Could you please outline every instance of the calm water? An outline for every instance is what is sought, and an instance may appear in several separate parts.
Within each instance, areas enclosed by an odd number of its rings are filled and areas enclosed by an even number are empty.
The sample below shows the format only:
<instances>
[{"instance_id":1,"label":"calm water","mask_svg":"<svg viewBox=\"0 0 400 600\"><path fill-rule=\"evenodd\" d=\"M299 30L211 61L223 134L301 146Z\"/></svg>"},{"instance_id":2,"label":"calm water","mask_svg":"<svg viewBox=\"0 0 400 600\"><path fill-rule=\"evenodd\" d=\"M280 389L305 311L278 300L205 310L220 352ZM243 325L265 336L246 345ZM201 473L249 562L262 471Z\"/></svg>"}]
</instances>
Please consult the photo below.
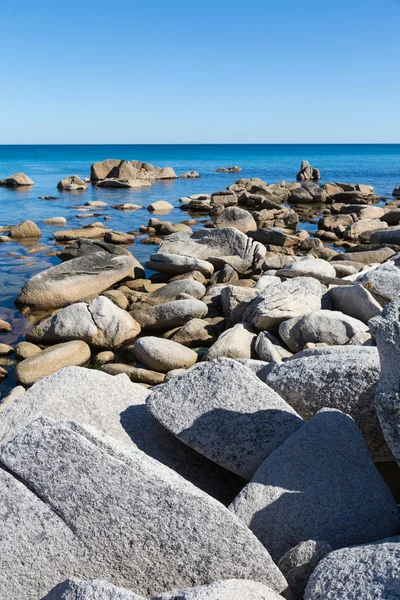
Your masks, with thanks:
<instances>
[{"instance_id":1,"label":"calm water","mask_svg":"<svg viewBox=\"0 0 400 600\"><path fill-rule=\"evenodd\" d=\"M111 204L132 202L145 206L156 200L167 200L177 208L162 219L176 221L188 218L187 214L179 209L179 198L196 193L210 193L225 188L240 177L260 177L269 183L294 180L303 159L321 170L322 182L337 181L372 184L377 193L389 197L394 187L400 184L400 144L394 145L138 145L36 146L0 146L0 179L21 170L32 178L36 185L30 188L17 190L0 188L0 225L16 224L30 218L38 224L42 232L40 244L51 247L31 254L31 246L39 246L37 242L25 246L12 242L0 245L0 317L12 321L14 329L10 335L0 335L0 341L13 344L22 339L29 324L16 310L13 303L25 281L33 274L60 262L57 258L47 256L47 252L54 250L53 231L60 228L43 224L43 219L55 216L66 216L68 227L80 227L108 215L113 218L106 224L119 231L137 230L140 225L147 224L150 214L144 209L132 212L116 211L109 206L102 209L92 209L99 215L91 219L78 219L77 207L90 200L102 200ZM97 189L91 186L86 192L59 192L56 187L59 180L73 174L89 177L91 163L107 158L137 159L159 166L172 166L178 175L185 171L197 170L202 177L198 180L180 180L155 184L150 188L138 191ZM142 263L155 250L154 246L137 243L129 249ZM214 172L219 166L239 165L244 171L240 174L221 174ZM13 385L12 372L9 379L1 385L1 396ZM38 196L59 196L57 201L40 200Z\"/></svg>"}]
</instances>

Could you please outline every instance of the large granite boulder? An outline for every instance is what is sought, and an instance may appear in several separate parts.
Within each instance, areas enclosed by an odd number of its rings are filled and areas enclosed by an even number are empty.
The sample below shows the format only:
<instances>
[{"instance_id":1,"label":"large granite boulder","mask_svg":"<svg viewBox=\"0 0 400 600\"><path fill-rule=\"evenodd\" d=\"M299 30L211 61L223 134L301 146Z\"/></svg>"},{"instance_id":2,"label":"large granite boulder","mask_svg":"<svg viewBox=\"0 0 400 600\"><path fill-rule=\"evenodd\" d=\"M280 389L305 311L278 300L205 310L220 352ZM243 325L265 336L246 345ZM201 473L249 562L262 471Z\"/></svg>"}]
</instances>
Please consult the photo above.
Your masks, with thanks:
<instances>
[{"instance_id":1,"label":"large granite boulder","mask_svg":"<svg viewBox=\"0 0 400 600\"><path fill-rule=\"evenodd\" d=\"M361 435L353 420L339 411L324 408L282 443L263 463L252 480L232 503L231 509L257 536L275 560L279 560L285 553L300 542L311 539L327 541L335 549L345 546L373 541L397 534L400 526L400 510L389 489L376 469Z\"/></svg>"},{"instance_id":2,"label":"large granite boulder","mask_svg":"<svg viewBox=\"0 0 400 600\"><path fill-rule=\"evenodd\" d=\"M106 159L106 160L92 164L91 168L90 177L91 180L94 181L105 179L113 168L118 166L121 161L117 159Z\"/></svg>"},{"instance_id":3,"label":"large granite boulder","mask_svg":"<svg viewBox=\"0 0 400 600\"><path fill-rule=\"evenodd\" d=\"M74 540L85 545L91 564L92 578L99 576L116 585L134 590L147 597L171 589L204 584L222 577L252 579L268 585L278 592L284 590L288 585L263 546L235 516L218 502L206 495L169 469L136 449L129 450L114 440L100 438L95 429L83 427L75 422L63 422L42 418L35 421L10 442L0 448L0 461L40 498L44 500L61 522L68 527ZM37 569L33 563L30 570Z\"/></svg>"},{"instance_id":4,"label":"large granite boulder","mask_svg":"<svg viewBox=\"0 0 400 600\"><path fill-rule=\"evenodd\" d=\"M22 172L18 172L18 173L11 175L0 181L1 186L13 187L30 186L34 185L34 181Z\"/></svg>"},{"instance_id":5,"label":"large granite boulder","mask_svg":"<svg viewBox=\"0 0 400 600\"><path fill-rule=\"evenodd\" d=\"M333 266L327 261L322 259L314 258L307 258L306 260L302 260L298 262L294 262L284 267L284 270L292 271L304 276L304 275L312 277L314 276L329 277L336 278L336 272Z\"/></svg>"},{"instance_id":6,"label":"large granite boulder","mask_svg":"<svg viewBox=\"0 0 400 600\"><path fill-rule=\"evenodd\" d=\"M70 577L53 588L42 600L146 600L141 596L139 596L133 592L113 585L105 581L98 579L90 580L86 581L80 580L74 577Z\"/></svg>"},{"instance_id":7,"label":"large granite boulder","mask_svg":"<svg viewBox=\"0 0 400 600\"><path fill-rule=\"evenodd\" d=\"M400 269L396 266L392 264L384 264L369 270L363 275L362 271L356 280L362 282L381 305L384 306L389 302L400 298Z\"/></svg>"},{"instance_id":8,"label":"large granite boulder","mask_svg":"<svg viewBox=\"0 0 400 600\"><path fill-rule=\"evenodd\" d=\"M119 247L114 244L107 243L103 241L84 238L80 238L68 245L58 254L59 258L64 261L99 252L107 252L113 255L123 255L132 256L128 249ZM144 278L145 274L143 267L136 261L138 266L135 270L135 276L138 278Z\"/></svg>"},{"instance_id":9,"label":"large granite boulder","mask_svg":"<svg viewBox=\"0 0 400 600\"><path fill-rule=\"evenodd\" d=\"M268 586L258 582L245 580L233 579L228 580L217 581L204 586L182 590L176 590L172 592L168 592L154 597L152 600L281 600L282 596L278 594Z\"/></svg>"},{"instance_id":10,"label":"large granite boulder","mask_svg":"<svg viewBox=\"0 0 400 600\"><path fill-rule=\"evenodd\" d=\"M197 271L210 278L214 272L214 267L210 262L203 260L177 254L169 254L155 253L150 256L150 260L145 263L145 268L152 270L173 275L177 275Z\"/></svg>"},{"instance_id":11,"label":"large granite boulder","mask_svg":"<svg viewBox=\"0 0 400 600\"><path fill-rule=\"evenodd\" d=\"M254 348L257 335L247 324L239 323L233 327L228 329L221 334L208 351L206 356L207 360L212 360L223 357L233 358L252 358L255 352Z\"/></svg>"},{"instance_id":12,"label":"large granite boulder","mask_svg":"<svg viewBox=\"0 0 400 600\"><path fill-rule=\"evenodd\" d=\"M232 227L244 233L257 230L257 225L252 215L247 211L235 206L231 206L224 209L220 215L215 220L216 227L221 228Z\"/></svg>"},{"instance_id":13,"label":"large granite boulder","mask_svg":"<svg viewBox=\"0 0 400 600\"><path fill-rule=\"evenodd\" d=\"M360 284L348 285L331 287L329 294L335 309L363 322L368 323L369 319L379 315L382 311L382 307L368 290Z\"/></svg>"},{"instance_id":14,"label":"large granite boulder","mask_svg":"<svg viewBox=\"0 0 400 600\"><path fill-rule=\"evenodd\" d=\"M370 544L340 549L330 553L320 562L310 579L304 595L305 600L357 600L395 600L400 597L400 537L392 537Z\"/></svg>"},{"instance_id":15,"label":"large granite boulder","mask_svg":"<svg viewBox=\"0 0 400 600\"><path fill-rule=\"evenodd\" d=\"M153 306L144 306L132 309L131 314L136 321L141 325L142 329L151 329L166 330L183 325L193 318L201 318L205 317L208 311L208 306L202 301L191 297L186 299L176 300Z\"/></svg>"},{"instance_id":16,"label":"large granite boulder","mask_svg":"<svg viewBox=\"0 0 400 600\"><path fill-rule=\"evenodd\" d=\"M299 181L320 180L320 172L318 169L314 168L310 165L308 161L302 161L300 170L295 178Z\"/></svg>"},{"instance_id":17,"label":"large granite boulder","mask_svg":"<svg viewBox=\"0 0 400 600\"><path fill-rule=\"evenodd\" d=\"M135 259L130 256L114 256L102 251L86 256L82 256L52 267L33 276L24 286L16 302L18 307L28 307L32 310L44 310L54 308L60 308L79 301L95 297L103 291L127 277L132 277L137 266Z\"/></svg>"},{"instance_id":18,"label":"large granite boulder","mask_svg":"<svg viewBox=\"0 0 400 600\"><path fill-rule=\"evenodd\" d=\"M41 238L41 232L38 226L33 221L29 220L25 220L19 224L10 228L9 233L9 237L13 239L20 239Z\"/></svg>"},{"instance_id":19,"label":"large granite boulder","mask_svg":"<svg viewBox=\"0 0 400 600\"><path fill-rule=\"evenodd\" d=\"M320 561L330 552L334 549L327 542L316 540L308 540L299 543L298 545L288 551L279 561L278 565L280 569L285 576L296 600L303 600L305 588L311 575Z\"/></svg>"},{"instance_id":20,"label":"large granite boulder","mask_svg":"<svg viewBox=\"0 0 400 600\"><path fill-rule=\"evenodd\" d=\"M199 365L177 378L172 379L165 384L154 389L146 401L150 411L160 422L164 426L181 440L205 456L238 475L250 479L265 458L293 432L303 425L303 421L286 402L236 361L228 359L219 359Z\"/></svg>"},{"instance_id":21,"label":"large granite boulder","mask_svg":"<svg viewBox=\"0 0 400 600\"><path fill-rule=\"evenodd\" d=\"M274 368L267 378L267 384L286 400L304 419L308 420L323 407L338 409L352 417L358 425L371 453L375 460L390 459L390 453L383 438L376 413L375 404L376 388L380 374L380 362L377 349L373 347L351 346L337 346L329 348L318 348L304 351Z\"/></svg>"}]
</instances>

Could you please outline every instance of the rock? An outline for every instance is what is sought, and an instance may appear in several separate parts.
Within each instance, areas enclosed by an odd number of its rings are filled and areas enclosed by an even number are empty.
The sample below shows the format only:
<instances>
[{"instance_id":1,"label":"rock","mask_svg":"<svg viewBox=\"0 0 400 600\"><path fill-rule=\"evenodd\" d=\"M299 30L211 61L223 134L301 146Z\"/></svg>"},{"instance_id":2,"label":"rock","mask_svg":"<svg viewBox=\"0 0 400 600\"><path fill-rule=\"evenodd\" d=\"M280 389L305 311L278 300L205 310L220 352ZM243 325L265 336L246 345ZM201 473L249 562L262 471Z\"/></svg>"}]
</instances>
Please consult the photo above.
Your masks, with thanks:
<instances>
[{"instance_id":1,"label":"rock","mask_svg":"<svg viewBox=\"0 0 400 600\"><path fill-rule=\"evenodd\" d=\"M238 199L237 195L233 192L229 190L225 190L213 193L211 196L211 206L233 207L238 204Z\"/></svg>"},{"instance_id":2,"label":"rock","mask_svg":"<svg viewBox=\"0 0 400 600\"><path fill-rule=\"evenodd\" d=\"M258 335L255 344L255 351L260 360L267 362L281 362L283 358L289 358L293 354L286 349L280 340L267 331L261 331Z\"/></svg>"},{"instance_id":3,"label":"rock","mask_svg":"<svg viewBox=\"0 0 400 600\"><path fill-rule=\"evenodd\" d=\"M321 285L317 280L307 277L300 277L288 280L284 282L275 282L270 285L250 302L248 307L244 313L243 320L259 330L269 330L277 327L281 322L294 317L302 316L312 310L317 310L321 307L322 289Z\"/></svg>"},{"instance_id":4,"label":"rock","mask_svg":"<svg viewBox=\"0 0 400 600\"><path fill-rule=\"evenodd\" d=\"M312 575L305 591L305 600L362 600L386 600L399 598L400 592L400 536L382 540L375 543L341 549L331 553L322 560Z\"/></svg>"},{"instance_id":5,"label":"rock","mask_svg":"<svg viewBox=\"0 0 400 600\"><path fill-rule=\"evenodd\" d=\"M395 187L395 188L392 193L393 196L400 196L400 186L399 186Z\"/></svg>"},{"instance_id":6,"label":"rock","mask_svg":"<svg viewBox=\"0 0 400 600\"><path fill-rule=\"evenodd\" d=\"M171 210L174 208L173 205L168 202L164 201L156 201L148 206L147 209L151 212L166 212Z\"/></svg>"},{"instance_id":7,"label":"rock","mask_svg":"<svg viewBox=\"0 0 400 600\"><path fill-rule=\"evenodd\" d=\"M109 243L116 244L133 244L135 240L135 236L131 234L120 232L113 231L111 232L106 232L104 236L104 241Z\"/></svg>"},{"instance_id":8,"label":"rock","mask_svg":"<svg viewBox=\"0 0 400 600\"><path fill-rule=\"evenodd\" d=\"M130 203L122 203L124 204L112 205L112 207L113 209L125 211L136 210L144 207L141 206L136 204Z\"/></svg>"},{"instance_id":9,"label":"rock","mask_svg":"<svg viewBox=\"0 0 400 600\"><path fill-rule=\"evenodd\" d=\"M124 310L127 310L129 303L128 298L121 291L117 290L110 290L103 292L101 295L107 298L112 301L115 305Z\"/></svg>"},{"instance_id":10,"label":"rock","mask_svg":"<svg viewBox=\"0 0 400 600\"><path fill-rule=\"evenodd\" d=\"M117 159L108 159L104 161L92 164L91 169L90 178L92 181L96 181L100 180L105 179L113 168L118 166L121 161Z\"/></svg>"},{"instance_id":11,"label":"rock","mask_svg":"<svg viewBox=\"0 0 400 600\"><path fill-rule=\"evenodd\" d=\"M231 206L224 209L220 215L215 219L215 225L220 228L229 227L233 227L244 233L257 230L257 225L251 214L247 211L235 206Z\"/></svg>"},{"instance_id":12,"label":"rock","mask_svg":"<svg viewBox=\"0 0 400 600\"><path fill-rule=\"evenodd\" d=\"M234 318L237 314L239 317L239 321L240 321L245 309L250 301L258 294L258 290L253 288L241 287L234 285L228 285L221 288L220 295L222 310L225 317L229 318L233 321L236 322ZM210 291L213 288L209 288Z\"/></svg>"},{"instance_id":13,"label":"rock","mask_svg":"<svg viewBox=\"0 0 400 600\"><path fill-rule=\"evenodd\" d=\"M9 231L9 237L13 239L38 238L41 237L41 232L38 226L33 221L27 220L20 223L19 225L11 227Z\"/></svg>"},{"instance_id":14,"label":"rock","mask_svg":"<svg viewBox=\"0 0 400 600\"><path fill-rule=\"evenodd\" d=\"M17 382L25 386L29 386L44 377L53 373L61 368L68 366L82 366L90 360L91 354L89 346L84 341L70 341L65 343L57 344L44 350L38 354L24 360L17 365L15 372L15 377Z\"/></svg>"},{"instance_id":15,"label":"rock","mask_svg":"<svg viewBox=\"0 0 400 600\"><path fill-rule=\"evenodd\" d=\"M394 250L387 247L376 250L353 252L340 253L331 259L334 261L340 260L353 261L364 264L380 263L384 262L395 254Z\"/></svg>"},{"instance_id":16,"label":"rock","mask_svg":"<svg viewBox=\"0 0 400 600\"><path fill-rule=\"evenodd\" d=\"M217 340L212 326L206 321L202 319L194 318L189 321L174 333L171 339L176 342L190 348L203 347L209 346Z\"/></svg>"},{"instance_id":17,"label":"rock","mask_svg":"<svg viewBox=\"0 0 400 600\"><path fill-rule=\"evenodd\" d=\"M380 265L375 269L372 269L364 273L361 272L357 279L357 280L362 282L376 299L381 306L385 306L388 302L395 300L400 297L400 269L394 265L388 264Z\"/></svg>"},{"instance_id":18,"label":"rock","mask_svg":"<svg viewBox=\"0 0 400 600\"><path fill-rule=\"evenodd\" d=\"M29 342L24 341L18 343L15 348L15 356L18 360L22 360L39 354L43 350L38 346Z\"/></svg>"},{"instance_id":19,"label":"rock","mask_svg":"<svg viewBox=\"0 0 400 600\"><path fill-rule=\"evenodd\" d=\"M252 480L232 503L231 509L256 535L271 554L274 560L278 560L295 545L309 539L324 540L335 548L367 542L396 534L400 524L400 512L395 500L374 465L354 420L339 411L324 408L282 443L263 463Z\"/></svg>"},{"instance_id":20,"label":"rock","mask_svg":"<svg viewBox=\"0 0 400 600\"><path fill-rule=\"evenodd\" d=\"M306 189L311 196L313 202L318 204L325 203L327 199L327 194L324 188L320 187L315 183L311 181L307 181L303 184L303 188Z\"/></svg>"},{"instance_id":21,"label":"rock","mask_svg":"<svg viewBox=\"0 0 400 600\"><path fill-rule=\"evenodd\" d=\"M322 259L316 258L308 258L307 260L303 260L299 262L295 262L287 265L283 268L285 270L294 271L300 275L306 275L312 277L315 275L318 276L336 278L336 272L333 266L327 261Z\"/></svg>"},{"instance_id":22,"label":"rock","mask_svg":"<svg viewBox=\"0 0 400 600\"><path fill-rule=\"evenodd\" d=\"M14 352L14 348L13 347L9 345L4 343L0 343L0 357L7 356L13 353Z\"/></svg>"},{"instance_id":23,"label":"rock","mask_svg":"<svg viewBox=\"0 0 400 600\"><path fill-rule=\"evenodd\" d=\"M64 217L52 217L47 219L44 219L43 223L54 225L61 226L65 226L67 222L66 218Z\"/></svg>"},{"instance_id":24,"label":"rock","mask_svg":"<svg viewBox=\"0 0 400 600\"><path fill-rule=\"evenodd\" d=\"M187 368L196 363L198 356L194 351L186 347L171 340L157 338L150 336L140 338L135 342L134 349L138 361L146 367L150 369L164 373L174 369Z\"/></svg>"},{"instance_id":25,"label":"rock","mask_svg":"<svg viewBox=\"0 0 400 600\"><path fill-rule=\"evenodd\" d=\"M94 429L87 429L74 422L64 423L42 418L34 422L11 442L1 448L0 457L3 464L14 473L40 497L45 496L53 509L73 533L72 538L86 545L93 565L93 576L106 575L108 580L147 596L169 589L191 585L201 585L213 580L238 577L259 580L279 592L286 588L286 582L264 548L228 510L166 467L136 449L128 450L110 438L106 441L98 436ZM174 546L174 554L163 551ZM244 556L243 546L248 550Z\"/></svg>"},{"instance_id":26,"label":"rock","mask_svg":"<svg viewBox=\"0 0 400 600\"><path fill-rule=\"evenodd\" d=\"M203 302L193 298L173 301L158 305L134 309L130 313L133 317L141 325L142 329L158 329L165 330L183 325L194 318L201 318L205 317L208 311L207 305Z\"/></svg>"},{"instance_id":27,"label":"rock","mask_svg":"<svg viewBox=\"0 0 400 600\"><path fill-rule=\"evenodd\" d=\"M183 223L162 222L162 223L158 230L159 235L164 235L164 236L181 231L192 231L192 229L188 226Z\"/></svg>"},{"instance_id":28,"label":"rock","mask_svg":"<svg viewBox=\"0 0 400 600\"><path fill-rule=\"evenodd\" d=\"M316 180L320 180L320 174L319 170L312 167L311 166L308 162L309 161L304 161L301 163L301 167L299 172L295 178L299 181Z\"/></svg>"},{"instance_id":29,"label":"rock","mask_svg":"<svg viewBox=\"0 0 400 600\"><path fill-rule=\"evenodd\" d=\"M114 166L105 178L110 179L133 180L135 180L137 176L137 170L132 163L131 161L121 160L118 165Z\"/></svg>"},{"instance_id":30,"label":"rock","mask_svg":"<svg viewBox=\"0 0 400 600\"><path fill-rule=\"evenodd\" d=\"M187 273L193 271L197 271L208 277L210 277L214 272L214 266L210 263L206 261L176 254L163 254L157 252L156 254L152 254L149 261L145 263L145 267L151 270L158 271L162 273L179 274Z\"/></svg>"},{"instance_id":31,"label":"rock","mask_svg":"<svg viewBox=\"0 0 400 600\"><path fill-rule=\"evenodd\" d=\"M326 191L328 197L332 196L338 193L343 192L343 190L341 187L334 183L328 182L329 183L322 184L320 187Z\"/></svg>"},{"instance_id":32,"label":"rock","mask_svg":"<svg viewBox=\"0 0 400 600\"><path fill-rule=\"evenodd\" d=\"M0 332L3 333L7 333L12 331L12 328L11 324L6 321L2 319L0 319Z\"/></svg>"},{"instance_id":33,"label":"rock","mask_svg":"<svg viewBox=\"0 0 400 600\"><path fill-rule=\"evenodd\" d=\"M242 274L256 265L261 258L265 255L266 249L258 243L250 239L246 235L234 228L218 228L216 229L203 229L192 232L182 232L169 236L160 244L159 253L166 254L177 254L212 262L218 269L227 264L231 266L238 272Z\"/></svg>"},{"instance_id":34,"label":"rock","mask_svg":"<svg viewBox=\"0 0 400 600\"><path fill-rule=\"evenodd\" d=\"M123 179L111 178L107 178L97 183L97 187L104 188L124 188L139 189L144 188L151 187L151 183L148 181L136 179Z\"/></svg>"},{"instance_id":35,"label":"rock","mask_svg":"<svg viewBox=\"0 0 400 600\"><path fill-rule=\"evenodd\" d=\"M184 374L153 390L147 400L148 409L159 421L165 427L185 443L218 464L243 477L250 479L264 459L294 431L302 426L303 422L290 406L240 364L230 359L218 359L200 365Z\"/></svg>"},{"instance_id":36,"label":"rock","mask_svg":"<svg viewBox=\"0 0 400 600\"><path fill-rule=\"evenodd\" d=\"M332 552L333 548L327 542L321 541L307 540L300 543L285 554L279 561L278 565L287 580L290 587L294 594L296 600L303 600L304 591L311 575L314 571L318 564L328 553Z\"/></svg>"},{"instance_id":37,"label":"rock","mask_svg":"<svg viewBox=\"0 0 400 600\"><path fill-rule=\"evenodd\" d=\"M238 323L233 327L228 329L223 333L218 338L208 351L206 356L207 360L212 360L223 357L232 358L252 358L254 355L254 346L256 337L256 333L247 325L243 323Z\"/></svg>"},{"instance_id":38,"label":"rock","mask_svg":"<svg viewBox=\"0 0 400 600\"><path fill-rule=\"evenodd\" d=\"M134 339L139 335L141 328L128 312L120 308L109 299L101 295L89 304L82 302L70 305L50 317L46 318L27 333L26 337L28 341L45 344L51 344L76 340L80 340L97 347L111 349L117 348L123 344Z\"/></svg>"},{"instance_id":39,"label":"rock","mask_svg":"<svg viewBox=\"0 0 400 600\"><path fill-rule=\"evenodd\" d=\"M200 176L198 172L196 171L192 171L190 172L186 172L180 175L180 178L183 179L191 179L200 178Z\"/></svg>"},{"instance_id":40,"label":"rock","mask_svg":"<svg viewBox=\"0 0 400 600\"><path fill-rule=\"evenodd\" d=\"M88 186L78 175L74 175L62 180L56 185L59 190L69 191L82 190L87 190Z\"/></svg>"},{"instance_id":41,"label":"rock","mask_svg":"<svg viewBox=\"0 0 400 600\"><path fill-rule=\"evenodd\" d=\"M366 242L371 239L373 232L380 230L386 230L388 226L385 222L374 219L361 219L348 227L344 233L344 238L350 240L355 241L359 239L359 237L362 242Z\"/></svg>"},{"instance_id":42,"label":"rock","mask_svg":"<svg viewBox=\"0 0 400 600\"><path fill-rule=\"evenodd\" d=\"M42 600L93 600L97 599L110 600L145 600L144 598L130 591L113 585L105 581L98 579L83 581L74 577L70 577L63 582L55 586Z\"/></svg>"},{"instance_id":43,"label":"rock","mask_svg":"<svg viewBox=\"0 0 400 600\"><path fill-rule=\"evenodd\" d=\"M53 236L56 241L69 241L78 240L84 237L88 239L99 238L103 238L106 230L102 227L89 227L85 228L79 228L67 229L60 231L53 232Z\"/></svg>"},{"instance_id":44,"label":"rock","mask_svg":"<svg viewBox=\"0 0 400 600\"><path fill-rule=\"evenodd\" d=\"M0 186L16 187L25 186L31 186L35 183L28 176L21 172L19 172L6 178L0 181Z\"/></svg>"},{"instance_id":45,"label":"rock","mask_svg":"<svg viewBox=\"0 0 400 600\"><path fill-rule=\"evenodd\" d=\"M171 301L176 300L179 295L183 293L188 294L194 298L201 299L206 293L206 289L204 285L195 280L180 280L178 281L171 282L155 291L151 295L151 300L161 304Z\"/></svg>"},{"instance_id":46,"label":"rock","mask_svg":"<svg viewBox=\"0 0 400 600\"><path fill-rule=\"evenodd\" d=\"M95 200L97 201L90 201L86 202L84 206L90 207L94 207L101 208L107 206L107 204L106 202Z\"/></svg>"},{"instance_id":47,"label":"rock","mask_svg":"<svg viewBox=\"0 0 400 600\"><path fill-rule=\"evenodd\" d=\"M280 600L282 597L266 585L253 581L235 579L227 580L217 581L207 585L195 588L191 588L184 590L176 590L172 593L168 592L154 597L152 600Z\"/></svg>"},{"instance_id":48,"label":"rock","mask_svg":"<svg viewBox=\"0 0 400 600\"><path fill-rule=\"evenodd\" d=\"M400 226L392 227L380 230L374 231L369 238L369 243L374 244L381 244L386 245L384 244L390 245L388 244L400 245Z\"/></svg>"},{"instance_id":49,"label":"rock","mask_svg":"<svg viewBox=\"0 0 400 600\"><path fill-rule=\"evenodd\" d=\"M109 244L103 241L80 238L70 244L61 252L59 256L63 261L82 256L86 256L90 254L94 254L98 252L108 252L109 254L121 256L121 255L133 257L127 249L117 247L113 244ZM144 268L135 260L137 267L135 270L135 275L137 278L144 277Z\"/></svg>"},{"instance_id":50,"label":"rock","mask_svg":"<svg viewBox=\"0 0 400 600\"><path fill-rule=\"evenodd\" d=\"M355 285L353 286L341 286L331 287L329 294L333 302L333 306L336 310L341 311L345 314L360 320L365 323L368 323L369 319L381 314L382 308L367 289L361 285Z\"/></svg>"},{"instance_id":51,"label":"rock","mask_svg":"<svg viewBox=\"0 0 400 600\"><path fill-rule=\"evenodd\" d=\"M399 392L400 388L399 361L399 345L400 300L398 300L389 304L383 311L381 315L374 318L369 322L370 329L376 339L381 363L381 372L376 392L375 403L377 413L384 437L396 460L400 465L400 399Z\"/></svg>"},{"instance_id":52,"label":"rock","mask_svg":"<svg viewBox=\"0 0 400 600\"><path fill-rule=\"evenodd\" d=\"M86 299L90 296L96 296L100 293L126 277L133 275L138 263L132 256L113 256L106 252L102 251L76 258L50 268L35 275L25 284L16 302L19 307L26 306L33 310L40 310L63 307L78 301Z\"/></svg>"},{"instance_id":53,"label":"rock","mask_svg":"<svg viewBox=\"0 0 400 600\"><path fill-rule=\"evenodd\" d=\"M221 167L221 168L216 169L216 172L223 173L238 173L242 172L242 169L238 166L230 166L232 167L225 168Z\"/></svg>"},{"instance_id":54,"label":"rock","mask_svg":"<svg viewBox=\"0 0 400 600\"><path fill-rule=\"evenodd\" d=\"M155 371L147 370L149 369L140 368L125 364L112 362L113 363L104 364L100 367L103 372L115 376L122 374L124 374L128 376L132 382L150 385L157 385L163 383L165 379L164 375Z\"/></svg>"},{"instance_id":55,"label":"rock","mask_svg":"<svg viewBox=\"0 0 400 600\"><path fill-rule=\"evenodd\" d=\"M115 360L116 356L114 352L105 350L106 351L102 351L95 355L93 359L93 365L97 368L101 367L100 368L104 365L109 363Z\"/></svg>"},{"instance_id":56,"label":"rock","mask_svg":"<svg viewBox=\"0 0 400 600\"><path fill-rule=\"evenodd\" d=\"M0 399L0 412L2 412L10 406L14 401L25 393L25 388L22 386L16 386L11 390L9 394Z\"/></svg>"},{"instance_id":57,"label":"rock","mask_svg":"<svg viewBox=\"0 0 400 600\"><path fill-rule=\"evenodd\" d=\"M390 454L382 436L375 408L375 394L380 372L380 362L376 347L350 346L344 347L319 348L305 351L276 367L267 377L267 384L288 402L305 420L309 420L317 411L324 407L338 409L352 417L358 425L375 461L388 459Z\"/></svg>"}]
</instances>

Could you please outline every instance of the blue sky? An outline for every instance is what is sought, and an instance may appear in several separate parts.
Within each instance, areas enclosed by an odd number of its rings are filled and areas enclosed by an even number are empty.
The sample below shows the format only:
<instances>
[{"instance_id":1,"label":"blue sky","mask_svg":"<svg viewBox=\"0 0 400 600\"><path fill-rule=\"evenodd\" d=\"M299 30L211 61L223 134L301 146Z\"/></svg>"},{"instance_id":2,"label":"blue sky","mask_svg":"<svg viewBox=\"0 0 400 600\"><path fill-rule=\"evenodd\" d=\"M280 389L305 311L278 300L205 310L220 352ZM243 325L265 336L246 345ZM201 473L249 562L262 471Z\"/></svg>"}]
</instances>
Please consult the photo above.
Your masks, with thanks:
<instances>
[{"instance_id":1,"label":"blue sky","mask_svg":"<svg viewBox=\"0 0 400 600\"><path fill-rule=\"evenodd\" d=\"M119 0L113 3L108 0L0 0L0 143L283 143L400 142L400 39L400 0L270 1L204 0L200 2Z\"/></svg>"}]
</instances>

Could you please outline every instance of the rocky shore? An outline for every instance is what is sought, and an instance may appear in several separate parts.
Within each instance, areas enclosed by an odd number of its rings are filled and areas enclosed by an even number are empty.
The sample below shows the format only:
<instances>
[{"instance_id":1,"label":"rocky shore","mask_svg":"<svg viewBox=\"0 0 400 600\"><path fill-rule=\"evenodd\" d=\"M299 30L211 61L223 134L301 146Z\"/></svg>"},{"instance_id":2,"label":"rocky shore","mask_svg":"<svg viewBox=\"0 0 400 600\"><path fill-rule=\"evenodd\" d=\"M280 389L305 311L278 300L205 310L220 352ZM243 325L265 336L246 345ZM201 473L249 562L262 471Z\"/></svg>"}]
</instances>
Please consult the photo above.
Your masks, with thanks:
<instances>
[{"instance_id":1,"label":"rocky shore","mask_svg":"<svg viewBox=\"0 0 400 600\"><path fill-rule=\"evenodd\" d=\"M400 185L390 198L381 198L368 183L319 182L324 174L304 160L294 182L269 184L257 178L242 178L211 194L195 194L180 199L181 222L167 220L172 204L153 198L141 228L129 228L129 214L144 207L130 202L111 205L128 219L125 231L110 229L102 200L80 203L81 214L99 220L72 229L63 215L46 219L57 245L59 263L28 278L15 303L32 324L24 340L12 345L0 342L0 381L6 379L14 358L16 386L0 403L0 540L0 598L35 600L127 599L138 600L389 600L400 596ZM109 159L92 165L89 178L73 175L54 184L60 190L86 194L89 187L112 188L142 189L160 180L198 179L202 173L190 171L177 175L171 167L156 167L144 162ZM42 239L39 224L29 220L1 228L0 242ZM138 240L155 246L149 260L141 265L131 247ZM34 186L28 175L18 173L0 181L1 186ZM218 168L221 173L240 173L240 166ZM0 319L0 332L10 332L11 324Z\"/></svg>"}]
</instances>

